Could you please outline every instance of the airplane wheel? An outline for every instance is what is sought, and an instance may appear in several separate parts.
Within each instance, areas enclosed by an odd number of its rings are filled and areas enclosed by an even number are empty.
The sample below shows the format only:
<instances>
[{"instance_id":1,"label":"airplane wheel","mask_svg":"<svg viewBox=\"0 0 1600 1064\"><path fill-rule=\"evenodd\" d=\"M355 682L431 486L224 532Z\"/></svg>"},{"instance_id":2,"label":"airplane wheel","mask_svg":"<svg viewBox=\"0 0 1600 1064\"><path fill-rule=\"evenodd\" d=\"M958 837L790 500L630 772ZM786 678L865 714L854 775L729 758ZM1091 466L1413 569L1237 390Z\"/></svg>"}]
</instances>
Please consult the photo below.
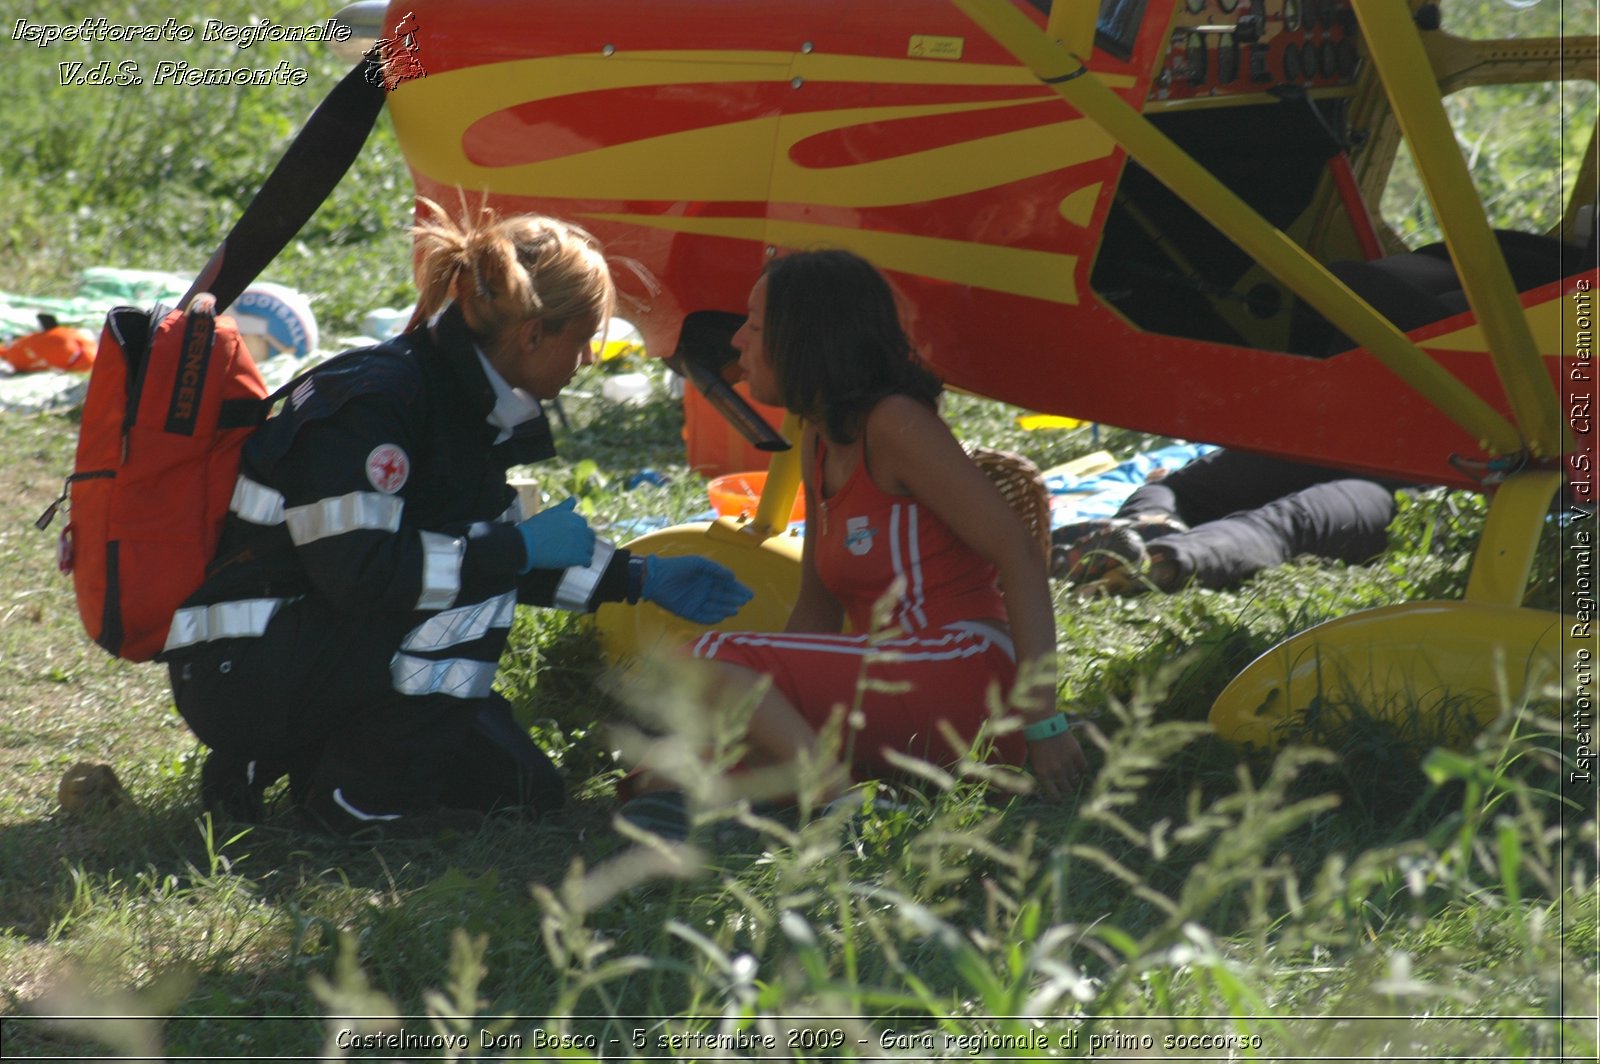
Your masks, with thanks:
<instances>
[{"instance_id":1,"label":"airplane wheel","mask_svg":"<svg viewBox=\"0 0 1600 1064\"><path fill-rule=\"evenodd\" d=\"M1221 692L1210 711L1211 726L1224 739L1273 749L1316 713L1339 713L1351 705L1402 724L1413 711L1422 717L1421 735L1436 734L1451 744L1464 742L1506 708L1558 682L1563 617L1549 611L1469 601L1422 601L1372 609L1325 622L1292 637L1255 660Z\"/></svg>"}]
</instances>

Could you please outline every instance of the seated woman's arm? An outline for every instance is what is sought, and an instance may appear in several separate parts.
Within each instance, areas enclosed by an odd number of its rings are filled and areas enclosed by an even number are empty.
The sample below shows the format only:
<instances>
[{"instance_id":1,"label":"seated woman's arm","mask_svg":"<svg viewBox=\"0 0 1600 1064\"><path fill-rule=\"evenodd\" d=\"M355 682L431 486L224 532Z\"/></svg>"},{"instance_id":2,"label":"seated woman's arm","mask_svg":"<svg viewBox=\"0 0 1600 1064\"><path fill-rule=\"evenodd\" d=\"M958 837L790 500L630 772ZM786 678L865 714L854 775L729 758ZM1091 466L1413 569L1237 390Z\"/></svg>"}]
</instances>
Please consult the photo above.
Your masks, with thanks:
<instances>
[{"instance_id":1,"label":"seated woman's arm","mask_svg":"<svg viewBox=\"0 0 1600 1064\"><path fill-rule=\"evenodd\" d=\"M1042 722L1056 713L1056 636L1054 614L1043 554L1018 517L987 475L967 456L944 423L924 404L905 396L889 396L872 410L865 429L874 477L883 489L909 494L938 517L971 548L997 568L1018 663L1018 681L1010 699L1026 723ZM1064 798L1088 769L1077 740L1066 732L1028 744L1029 764L1045 795L1055 801Z\"/></svg>"}]
</instances>

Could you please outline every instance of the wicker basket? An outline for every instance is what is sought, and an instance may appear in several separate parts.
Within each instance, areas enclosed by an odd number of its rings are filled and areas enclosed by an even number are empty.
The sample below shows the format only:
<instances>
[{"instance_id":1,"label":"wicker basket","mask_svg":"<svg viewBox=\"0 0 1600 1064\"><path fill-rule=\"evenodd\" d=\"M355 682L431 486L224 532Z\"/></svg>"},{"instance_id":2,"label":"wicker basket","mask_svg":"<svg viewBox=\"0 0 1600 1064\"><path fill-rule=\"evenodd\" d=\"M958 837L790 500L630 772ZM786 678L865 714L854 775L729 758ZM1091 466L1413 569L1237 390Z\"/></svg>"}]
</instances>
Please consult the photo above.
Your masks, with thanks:
<instances>
[{"instance_id":1,"label":"wicker basket","mask_svg":"<svg viewBox=\"0 0 1600 1064\"><path fill-rule=\"evenodd\" d=\"M1050 494L1039 469L1032 461L1018 454L970 444L965 446L966 452L992 481L1038 543L1042 556L1048 560L1051 548L1051 517Z\"/></svg>"}]
</instances>

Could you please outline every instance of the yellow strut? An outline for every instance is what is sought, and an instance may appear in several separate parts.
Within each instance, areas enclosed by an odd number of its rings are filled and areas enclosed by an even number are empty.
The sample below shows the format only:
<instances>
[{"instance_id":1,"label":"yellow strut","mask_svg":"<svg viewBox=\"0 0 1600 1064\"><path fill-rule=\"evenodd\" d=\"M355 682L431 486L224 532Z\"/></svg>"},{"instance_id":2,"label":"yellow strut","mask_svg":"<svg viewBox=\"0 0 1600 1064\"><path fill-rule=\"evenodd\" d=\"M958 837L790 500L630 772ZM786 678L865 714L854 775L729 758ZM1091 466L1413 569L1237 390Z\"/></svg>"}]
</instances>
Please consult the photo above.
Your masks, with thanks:
<instances>
[{"instance_id":1,"label":"yellow strut","mask_svg":"<svg viewBox=\"0 0 1600 1064\"><path fill-rule=\"evenodd\" d=\"M800 451L801 421L794 413L785 413L780 432L791 445L786 450L774 452L768 466L767 477L750 531L765 538L786 530L797 494L801 488L802 458Z\"/></svg>"},{"instance_id":2,"label":"yellow strut","mask_svg":"<svg viewBox=\"0 0 1600 1064\"><path fill-rule=\"evenodd\" d=\"M1510 476L1495 490L1473 560L1464 597L1468 600L1507 606L1520 606L1525 596L1534 558L1551 502L1564 483L1564 474L1559 471L1527 471Z\"/></svg>"},{"instance_id":3,"label":"yellow strut","mask_svg":"<svg viewBox=\"0 0 1600 1064\"><path fill-rule=\"evenodd\" d=\"M1043 34L1011 0L952 0L964 12L1082 114L1099 125L1137 161L1247 253L1465 430L1492 454L1515 454L1524 444L1517 429L1482 398L1432 360L1391 323L1376 312L1281 231L1277 230L1096 78L1060 44Z\"/></svg>"},{"instance_id":4,"label":"yellow strut","mask_svg":"<svg viewBox=\"0 0 1600 1064\"><path fill-rule=\"evenodd\" d=\"M1058 0L1051 6L1045 33L1061 42L1074 56L1083 57L1090 55L1094 45L1096 26L1100 5L1096 0Z\"/></svg>"},{"instance_id":5,"label":"yellow strut","mask_svg":"<svg viewBox=\"0 0 1600 1064\"><path fill-rule=\"evenodd\" d=\"M788 529L790 514L802 484L801 454L799 444L802 427L801 419L792 413L785 413L780 433L792 445L785 450L773 453L769 463L766 479L753 517L746 521L720 518L712 523L706 534L713 540L747 545L763 543Z\"/></svg>"},{"instance_id":6,"label":"yellow strut","mask_svg":"<svg viewBox=\"0 0 1600 1064\"><path fill-rule=\"evenodd\" d=\"M1437 216L1459 280L1487 340L1491 358L1506 391L1514 417L1535 456L1557 456L1571 440L1561 422L1557 396L1543 365L1504 257L1488 221L1457 141L1409 6L1401 0L1352 0L1365 42Z\"/></svg>"}]
</instances>

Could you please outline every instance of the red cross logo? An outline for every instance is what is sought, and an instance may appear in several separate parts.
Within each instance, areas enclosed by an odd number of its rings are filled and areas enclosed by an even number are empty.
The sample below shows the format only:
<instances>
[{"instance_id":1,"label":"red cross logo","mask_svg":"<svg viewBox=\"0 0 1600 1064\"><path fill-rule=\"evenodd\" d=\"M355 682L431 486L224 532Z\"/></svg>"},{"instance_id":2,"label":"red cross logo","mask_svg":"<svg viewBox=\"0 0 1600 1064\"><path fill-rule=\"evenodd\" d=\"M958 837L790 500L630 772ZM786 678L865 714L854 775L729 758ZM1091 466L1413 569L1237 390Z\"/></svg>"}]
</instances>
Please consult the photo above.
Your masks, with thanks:
<instances>
[{"instance_id":1,"label":"red cross logo","mask_svg":"<svg viewBox=\"0 0 1600 1064\"><path fill-rule=\"evenodd\" d=\"M366 460L366 473L371 484L378 490L386 494L394 494L402 488L409 477L410 465L408 457L402 449L392 444L382 444L372 450Z\"/></svg>"}]
</instances>

